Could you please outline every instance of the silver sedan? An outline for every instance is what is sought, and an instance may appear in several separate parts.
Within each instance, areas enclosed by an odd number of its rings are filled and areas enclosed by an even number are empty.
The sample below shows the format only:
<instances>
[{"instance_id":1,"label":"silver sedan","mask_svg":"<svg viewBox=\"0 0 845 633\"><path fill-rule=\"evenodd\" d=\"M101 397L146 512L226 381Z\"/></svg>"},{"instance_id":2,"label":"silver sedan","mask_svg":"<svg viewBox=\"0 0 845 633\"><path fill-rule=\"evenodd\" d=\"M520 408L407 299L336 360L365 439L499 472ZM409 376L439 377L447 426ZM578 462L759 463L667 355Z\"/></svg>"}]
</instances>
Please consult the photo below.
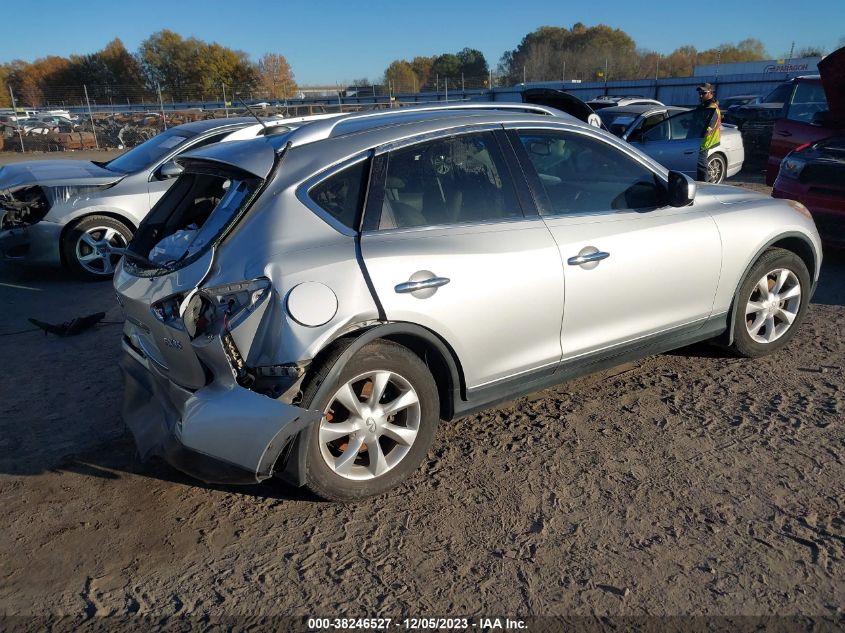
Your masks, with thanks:
<instances>
[{"instance_id":1,"label":"silver sedan","mask_svg":"<svg viewBox=\"0 0 845 633\"><path fill-rule=\"evenodd\" d=\"M657 105L628 105L601 109L596 111L607 129L617 136L631 143L669 169L679 171L694 178L697 173L698 148L701 142L700 126L695 125L696 113L688 108ZM740 171L744 161L744 147L741 134L735 126L723 123L721 129L721 143L708 152L708 169L707 182L718 184Z\"/></svg>"},{"instance_id":2,"label":"silver sedan","mask_svg":"<svg viewBox=\"0 0 845 633\"><path fill-rule=\"evenodd\" d=\"M128 244L136 228L154 205L174 183L182 169L173 161L179 155L215 142L241 140L288 129L279 120L265 122L266 128L253 119L244 117L203 121L173 127L108 162L72 160L45 160L22 162L0 168L0 260L31 264L63 265L85 276L96 278L110 278L123 248Z\"/></svg>"}]
</instances>

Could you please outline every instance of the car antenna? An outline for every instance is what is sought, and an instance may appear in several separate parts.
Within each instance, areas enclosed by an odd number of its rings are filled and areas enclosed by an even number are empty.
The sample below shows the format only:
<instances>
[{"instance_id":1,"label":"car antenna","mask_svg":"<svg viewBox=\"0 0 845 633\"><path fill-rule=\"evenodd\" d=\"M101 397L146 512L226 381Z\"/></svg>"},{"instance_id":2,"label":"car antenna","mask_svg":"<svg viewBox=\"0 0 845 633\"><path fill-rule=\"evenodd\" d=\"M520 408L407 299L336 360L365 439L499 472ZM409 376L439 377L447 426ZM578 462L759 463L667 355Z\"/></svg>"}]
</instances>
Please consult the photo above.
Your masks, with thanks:
<instances>
[{"instance_id":1,"label":"car antenna","mask_svg":"<svg viewBox=\"0 0 845 633\"><path fill-rule=\"evenodd\" d=\"M261 124L265 131L268 129L266 125L250 107L245 103L241 97L239 92L235 92L235 96L236 96L238 100L257 121Z\"/></svg>"}]
</instances>

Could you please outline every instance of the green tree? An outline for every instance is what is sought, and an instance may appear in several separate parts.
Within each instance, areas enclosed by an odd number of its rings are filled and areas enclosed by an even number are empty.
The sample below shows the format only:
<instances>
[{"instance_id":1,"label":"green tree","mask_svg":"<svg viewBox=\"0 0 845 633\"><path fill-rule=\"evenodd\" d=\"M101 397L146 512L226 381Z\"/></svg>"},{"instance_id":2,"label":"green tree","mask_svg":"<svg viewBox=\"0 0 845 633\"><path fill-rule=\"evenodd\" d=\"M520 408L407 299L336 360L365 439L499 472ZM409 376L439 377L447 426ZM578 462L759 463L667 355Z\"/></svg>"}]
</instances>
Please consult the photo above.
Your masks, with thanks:
<instances>
[{"instance_id":1,"label":"green tree","mask_svg":"<svg viewBox=\"0 0 845 633\"><path fill-rule=\"evenodd\" d=\"M478 49L465 48L456 54L460 65L460 71L467 80L471 78L476 81L480 79L486 80L488 77L489 69L488 64L483 54Z\"/></svg>"},{"instance_id":2,"label":"green tree","mask_svg":"<svg viewBox=\"0 0 845 633\"><path fill-rule=\"evenodd\" d=\"M446 53L436 57L431 67L430 74L435 75L439 77L440 86L443 86L446 78L450 79L452 85L454 86L456 81L460 80L461 65L460 60L456 54Z\"/></svg>"}]
</instances>

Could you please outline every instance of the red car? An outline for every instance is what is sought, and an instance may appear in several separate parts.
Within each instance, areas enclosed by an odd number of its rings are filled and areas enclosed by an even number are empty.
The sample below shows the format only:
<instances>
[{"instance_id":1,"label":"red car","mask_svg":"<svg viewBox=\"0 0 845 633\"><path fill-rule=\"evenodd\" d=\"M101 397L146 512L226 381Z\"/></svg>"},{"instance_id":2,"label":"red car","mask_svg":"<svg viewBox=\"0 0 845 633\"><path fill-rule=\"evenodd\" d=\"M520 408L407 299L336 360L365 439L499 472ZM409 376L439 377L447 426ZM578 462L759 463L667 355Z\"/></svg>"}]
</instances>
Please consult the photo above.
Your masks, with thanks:
<instances>
[{"instance_id":1,"label":"red car","mask_svg":"<svg viewBox=\"0 0 845 633\"><path fill-rule=\"evenodd\" d=\"M798 147L824 139L845 129L845 46L823 58L818 64L819 76L800 77L793 80L794 86L781 114L774 124L769 151L766 181L771 186L777 177L781 162L790 151Z\"/></svg>"},{"instance_id":2,"label":"red car","mask_svg":"<svg viewBox=\"0 0 845 633\"><path fill-rule=\"evenodd\" d=\"M845 135L839 135L814 143L800 146L786 156L782 162L772 193L773 197L797 200L804 204L812 214L820 234L827 247L845 248Z\"/></svg>"}]
</instances>

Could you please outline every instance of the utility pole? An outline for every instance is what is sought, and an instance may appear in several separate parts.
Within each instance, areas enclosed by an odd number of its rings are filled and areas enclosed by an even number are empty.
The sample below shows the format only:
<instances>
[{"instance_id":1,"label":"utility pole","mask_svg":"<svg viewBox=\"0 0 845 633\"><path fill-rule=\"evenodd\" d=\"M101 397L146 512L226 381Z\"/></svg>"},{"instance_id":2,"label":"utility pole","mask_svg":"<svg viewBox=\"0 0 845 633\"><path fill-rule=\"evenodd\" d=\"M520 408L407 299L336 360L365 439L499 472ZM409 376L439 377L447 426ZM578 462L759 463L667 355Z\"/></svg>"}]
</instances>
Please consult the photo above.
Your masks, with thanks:
<instances>
[{"instance_id":1,"label":"utility pole","mask_svg":"<svg viewBox=\"0 0 845 633\"><path fill-rule=\"evenodd\" d=\"M657 81L659 77L659 66L660 56L658 53L657 57L656 62L655 81Z\"/></svg>"},{"instance_id":2,"label":"utility pole","mask_svg":"<svg viewBox=\"0 0 845 633\"><path fill-rule=\"evenodd\" d=\"M794 50L794 46L795 42L793 41L790 49L789 56L788 60L791 60L793 56Z\"/></svg>"},{"instance_id":3,"label":"utility pole","mask_svg":"<svg viewBox=\"0 0 845 633\"><path fill-rule=\"evenodd\" d=\"M604 93L606 97L608 93L607 91L608 71L608 62L607 57L605 61L604 80Z\"/></svg>"},{"instance_id":4,"label":"utility pole","mask_svg":"<svg viewBox=\"0 0 845 633\"><path fill-rule=\"evenodd\" d=\"M527 66L523 65L523 82L521 83L525 84L526 82L526 67Z\"/></svg>"},{"instance_id":5,"label":"utility pole","mask_svg":"<svg viewBox=\"0 0 845 633\"><path fill-rule=\"evenodd\" d=\"M566 65L566 61L564 58L563 62L562 81L564 83L565 83Z\"/></svg>"},{"instance_id":6,"label":"utility pole","mask_svg":"<svg viewBox=\"0 0 845 633\"><path fill-rule=\"evenodd\" d=\"M445 101L448 102L448 75L445 79Z\"/></svg>"},{"instance_id":7,"label":"utility pole","mask_svg":"<svg viewBox=\"0 0 845 633\"><path fill-rule=\"evenodd\" d=\"M493 88L493 75L492 70L489 70L489 88L492 92Z\"/></svg>"},{"instance_id":8,"label":"utility pole","mask_svg":"<svg viewBox=\"0 0 845 633\"><path fill-rule=\"evenodd\" d=\"M15 99L11 85L10 84L9 88L12 104L13 109L15 113L15 118L16 126L20 140L21 148L22 153L26 153L25 152L24 144L21 131L21 127L18 123L17 117L18 115L16 107L16 103Z\"/></svg>"},{"instance_id":9,"label":"utility pole","mask_svg":"<svg viewBox=\"0 0 845 633\"><path fill-rule=\"evenodd\" d=\"M229 118L229 114L227 100L226 96L225 83L221 82L222 89L225 114L226 118Z\"/></svg>"},{"instance_id":10,"label":"utility pole","mask_svg":"<svg viewBox=\"0 0 845 633\"><path fill-rule=\"evenodd\" d=\"M83 86L90 119L92 126L92 132L94 136L95 140L95 145L98 150L99 146L95 127L88 94L87 89L87 85L84 84Z\"/></svg>"},{"instance_id":11,"label":"utility pole","mask_svg":"<svg viewBox=\"0 0 845 633\"><path fill-rule=\"evenodd\" d=\"M167 130L166 114L165 113L162 95L159 82L156 83L162 115L163 120L164 130Z\"/></svg>"},{"instance_id":12,"label":"utility pole","mask_svg":"<svg viewBox=\"0 0 845 633\"><path fill-rule=\"evenodd\" d=\"M464 74L462 71L461 73L461 80L462 94L465 90Z\"/></svg>"}]
</instances>

